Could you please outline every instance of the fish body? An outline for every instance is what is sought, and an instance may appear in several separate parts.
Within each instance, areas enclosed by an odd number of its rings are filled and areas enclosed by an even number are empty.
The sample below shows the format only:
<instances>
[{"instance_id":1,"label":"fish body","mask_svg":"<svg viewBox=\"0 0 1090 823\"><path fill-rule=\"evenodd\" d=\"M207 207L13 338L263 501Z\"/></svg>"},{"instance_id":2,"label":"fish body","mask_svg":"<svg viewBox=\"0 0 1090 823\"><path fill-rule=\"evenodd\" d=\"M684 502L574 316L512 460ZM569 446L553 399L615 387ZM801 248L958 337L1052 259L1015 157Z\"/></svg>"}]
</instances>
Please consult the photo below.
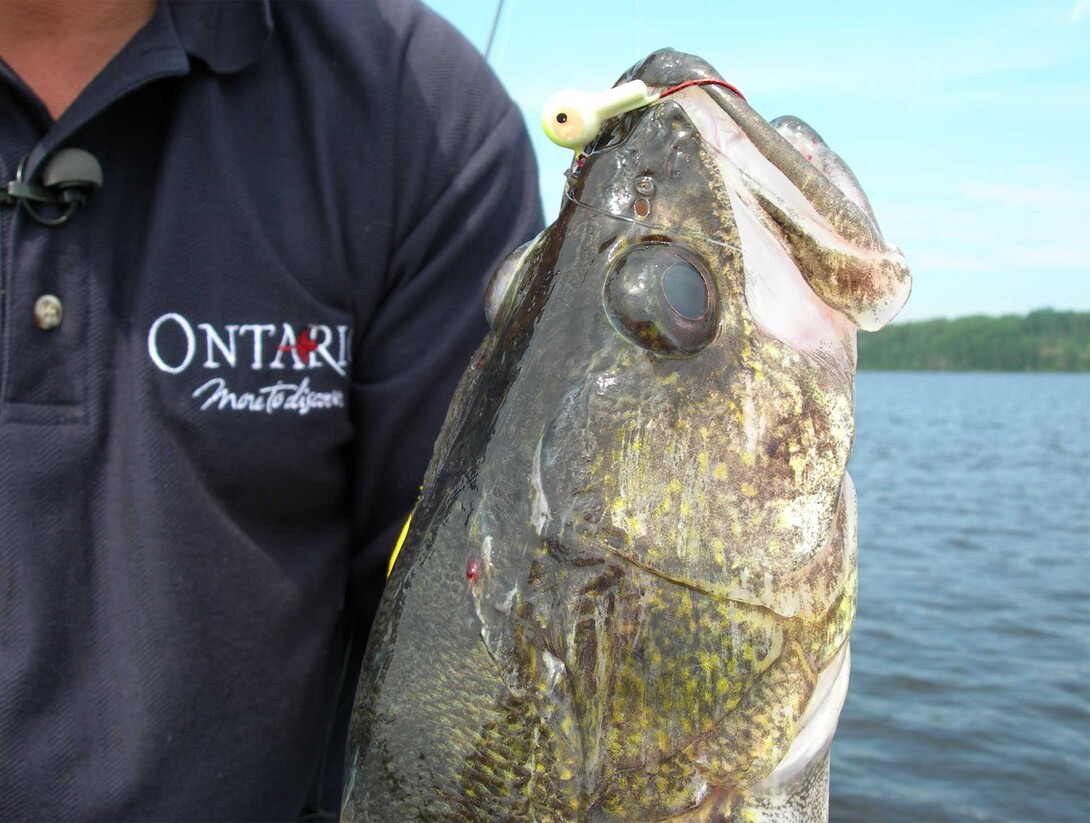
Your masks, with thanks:
<instances>
[{"instance_id":1,"label":"fish body","mask_svg":"<svg viewBox=\"0 0 1090 823\"><path fill-rule=\"evenodd\" d=\"M865 199L857 203L743 102L721 88L695 87L609 121L571 170L560 218L498 271L488 298L492 328L458 387L371 635L353 713L343 814L348 820L823 820L827 817L828 749L847 687L856 587L855 492L845 469L853 436L855 328L879 328L906 300L910 276L901 254L882 239ZM700 59L663 49L625 75L658 88L717 74ZM822 161L847 167L816 138Z\"/></svg>"}]
</instances>

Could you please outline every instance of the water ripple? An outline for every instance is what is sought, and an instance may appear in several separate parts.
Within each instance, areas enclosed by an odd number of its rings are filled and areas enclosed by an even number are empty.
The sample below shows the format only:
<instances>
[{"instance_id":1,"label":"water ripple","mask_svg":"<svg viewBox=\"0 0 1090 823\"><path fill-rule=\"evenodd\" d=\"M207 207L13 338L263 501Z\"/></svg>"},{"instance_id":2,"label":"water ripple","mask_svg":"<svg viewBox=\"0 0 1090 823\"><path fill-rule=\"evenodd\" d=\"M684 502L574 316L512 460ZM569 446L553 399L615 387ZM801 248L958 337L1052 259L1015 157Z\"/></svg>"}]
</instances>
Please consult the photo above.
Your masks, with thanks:
<instances>
[{"instance_id":1,"label":"water ripple","mask_svg":"<svg viewBox=\"0 0 1090 823\"><path fill-rule=\"evenodd\" d=\"M1090 821L1090 377L1084 375L864 374L858 381L856 445L850 468L859 491L860 608L853 636L853 680L833 755L832 818L838 821L920 821L925 820Z\"/></svg>"}]
</instances>

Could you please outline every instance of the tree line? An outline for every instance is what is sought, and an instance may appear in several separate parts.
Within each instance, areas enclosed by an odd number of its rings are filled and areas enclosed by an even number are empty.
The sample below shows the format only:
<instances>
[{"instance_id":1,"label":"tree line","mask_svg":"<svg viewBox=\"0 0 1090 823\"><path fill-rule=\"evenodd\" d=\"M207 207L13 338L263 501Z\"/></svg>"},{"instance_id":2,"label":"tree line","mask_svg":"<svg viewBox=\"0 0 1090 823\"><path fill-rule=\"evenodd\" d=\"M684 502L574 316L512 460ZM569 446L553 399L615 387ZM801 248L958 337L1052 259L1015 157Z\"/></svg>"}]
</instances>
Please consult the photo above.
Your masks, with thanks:
<instances>
[{"instance_id":1,"label":"tree line","mask_svg":"<svg viewBox=\"0 0 1090 823\"><path fill-rule=\"evenodd\" d=\"M894 324L874 334L859 333L859 368L863 370L1013 371L1090 371L1090 312L1057 311L1050 309L1040 309L1023 316L974 316Z\"/></svg>"}]
</instances>

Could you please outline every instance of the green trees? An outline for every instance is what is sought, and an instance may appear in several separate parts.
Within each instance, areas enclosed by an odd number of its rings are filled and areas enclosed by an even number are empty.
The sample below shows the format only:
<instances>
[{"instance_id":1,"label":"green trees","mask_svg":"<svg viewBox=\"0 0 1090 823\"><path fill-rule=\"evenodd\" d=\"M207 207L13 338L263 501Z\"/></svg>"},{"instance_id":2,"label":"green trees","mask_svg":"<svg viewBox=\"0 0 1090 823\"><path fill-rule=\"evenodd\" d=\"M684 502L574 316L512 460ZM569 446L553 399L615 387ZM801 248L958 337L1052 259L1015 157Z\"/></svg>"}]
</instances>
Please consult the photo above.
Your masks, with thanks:
<instances>
[{"instance_id":1,"label":"green trees","mask_svg":"<svg viewBox=\"0 0 1090 823\"><path fill-rule=\"evenodd\" d=\"M859 333L859 370L1031 371L1090 371L1090 312L1055 311L1051 309L1039 309L1024 317L1013 315L999 317L973 316L951 320L941 319L892 325L875 334Z\"/></svg>"}]
</instances>

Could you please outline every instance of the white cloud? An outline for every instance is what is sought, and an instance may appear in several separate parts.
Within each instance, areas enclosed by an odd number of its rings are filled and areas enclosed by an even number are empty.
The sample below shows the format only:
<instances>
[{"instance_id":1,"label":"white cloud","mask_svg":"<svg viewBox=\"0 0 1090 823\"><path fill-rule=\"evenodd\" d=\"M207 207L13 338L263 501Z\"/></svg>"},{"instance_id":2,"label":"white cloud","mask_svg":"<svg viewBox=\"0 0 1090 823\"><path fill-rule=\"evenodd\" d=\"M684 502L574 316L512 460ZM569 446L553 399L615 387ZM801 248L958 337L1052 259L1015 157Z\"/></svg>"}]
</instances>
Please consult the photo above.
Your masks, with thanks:
<instances>
[{"instance_id":1,"label":"white cloud","mask_svg":"<svg viewBox=\"0 0 1090 823\"><path fill-rule=\"evenodd\" d=\"M1086 19L1090 19L1090 0L1077 0L1070 12L1069 18L1072 23L1079 23Z\"/></svg>"}]
</instances>

